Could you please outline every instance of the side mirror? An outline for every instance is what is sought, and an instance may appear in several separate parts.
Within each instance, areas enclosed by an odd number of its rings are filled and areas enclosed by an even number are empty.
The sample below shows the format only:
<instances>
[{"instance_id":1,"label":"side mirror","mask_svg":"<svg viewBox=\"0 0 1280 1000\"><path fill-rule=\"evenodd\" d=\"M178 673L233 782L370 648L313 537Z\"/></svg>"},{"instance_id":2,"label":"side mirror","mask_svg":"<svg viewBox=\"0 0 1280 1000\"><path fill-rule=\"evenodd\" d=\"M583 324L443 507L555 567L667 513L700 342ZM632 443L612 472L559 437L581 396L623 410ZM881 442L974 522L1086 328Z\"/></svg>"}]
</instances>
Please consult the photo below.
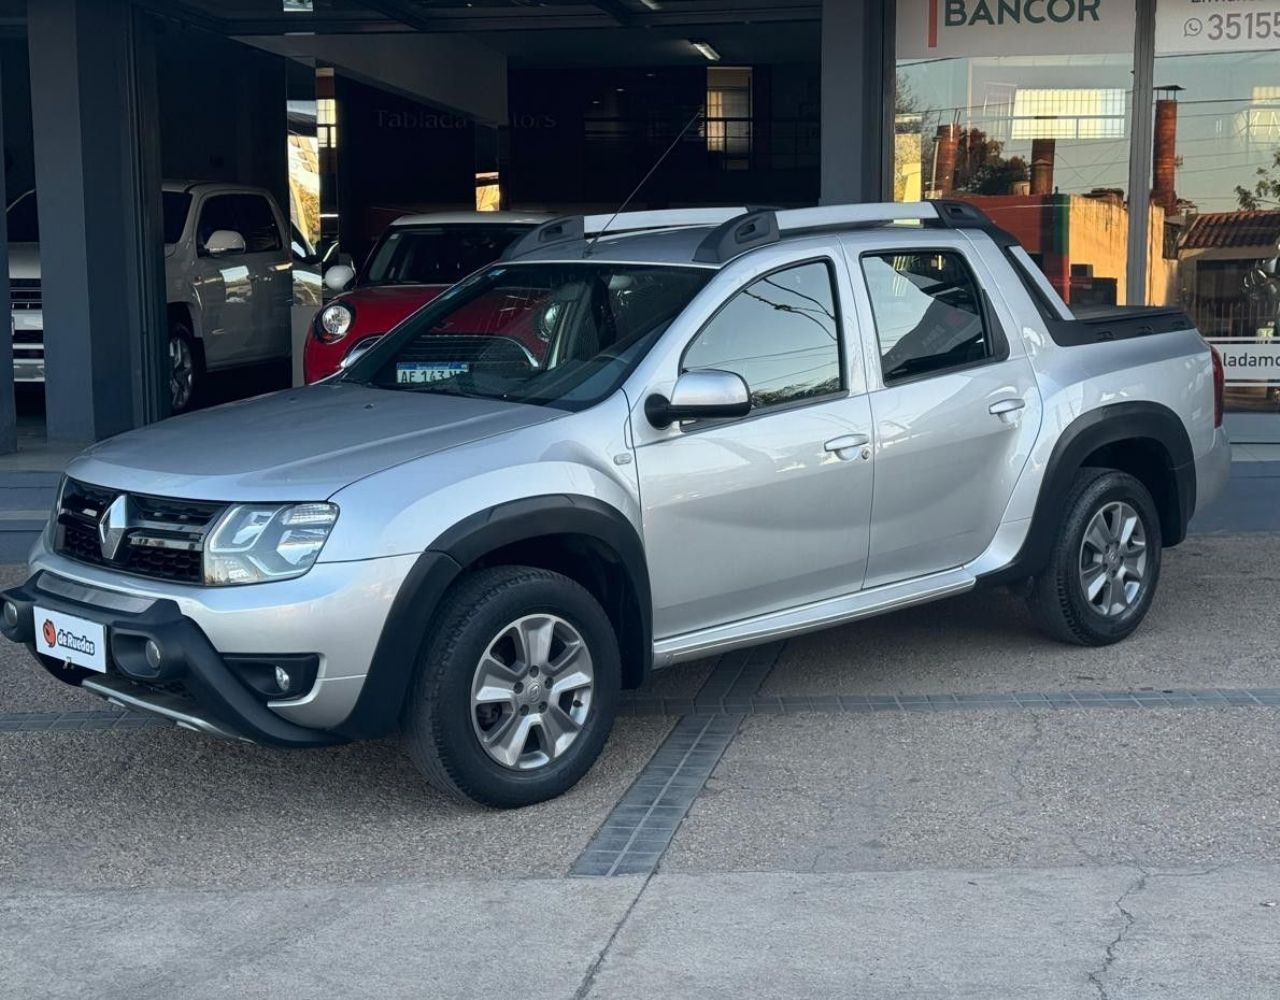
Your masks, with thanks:
<instances>
[{"instance_id":1,"label":"side mirror","mask_svg":"<svg viewBox=\"0 0 1280 1000\"><path fill-rule=\"evenodd\" d=\"M242 253L247 249L244 239L240 233L230 230L215 230L206 241L205 250L211 255L216 256L237 253Z\"/></svg>"},{"instance_id":2,"label":"side mirror","mask_svg":"<svg viewBox=\"0 0 1280 1000\"><path fill-rule=\"evenodd\" d=\"M676 421L743 417L751 411L751 402L748 386L739 374L719 370L707 369L685 372L680 375L669 399L659 394L652 394L645 400L645 414L650 423L657 428L664 428Z\"/></svg>"},{"instance_id":3,"label":"side mirror","mask_svg":"<svg viewBox=\"0 0 1280 1000\"><path fill-rule=\"evenodd\" d=\"M356 277L354 269L346 264L339 263L325 271L323 281L326 287L332 291L338 292L344 290Z\"/></svg>"}]
</instances>

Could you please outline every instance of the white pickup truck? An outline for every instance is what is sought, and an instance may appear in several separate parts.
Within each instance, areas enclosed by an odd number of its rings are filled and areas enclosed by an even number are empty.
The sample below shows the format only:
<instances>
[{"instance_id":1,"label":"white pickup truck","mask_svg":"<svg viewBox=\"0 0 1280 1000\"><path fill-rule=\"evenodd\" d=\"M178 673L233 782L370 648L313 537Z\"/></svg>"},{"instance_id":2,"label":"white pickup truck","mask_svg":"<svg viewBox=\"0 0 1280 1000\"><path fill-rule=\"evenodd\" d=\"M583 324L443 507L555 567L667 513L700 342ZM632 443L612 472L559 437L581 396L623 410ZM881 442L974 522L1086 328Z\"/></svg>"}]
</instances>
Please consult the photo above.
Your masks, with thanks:
<instances>
[{"instance_id":1,"label":"white pickup truck","mask_svg":"<svg viewBox=\"0 0 1280 1000\"><path fill-rule=\"evenodd\" d=\"M165 182L162 193L162 206L170 369L170 408L175 413L188 409L196 399L206 372L289 357L292 342L290 310L295 298L293 267L299 260L299 240L272 195L264 189L233 184ZM36 191L29 191L13 202L8 210L15 380L19 383L44 383L46 369Z\"/></svg>"}]
</instances>

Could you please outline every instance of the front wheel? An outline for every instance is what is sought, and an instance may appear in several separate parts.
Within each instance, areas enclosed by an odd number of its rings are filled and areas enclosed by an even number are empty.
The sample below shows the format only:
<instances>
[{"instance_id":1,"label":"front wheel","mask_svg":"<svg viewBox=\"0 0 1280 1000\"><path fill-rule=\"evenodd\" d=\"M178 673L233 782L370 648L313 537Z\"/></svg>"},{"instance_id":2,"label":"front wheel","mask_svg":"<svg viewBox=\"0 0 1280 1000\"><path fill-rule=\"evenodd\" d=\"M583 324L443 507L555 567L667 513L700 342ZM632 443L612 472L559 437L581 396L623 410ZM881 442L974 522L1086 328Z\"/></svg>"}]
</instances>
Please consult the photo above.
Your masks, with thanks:
<instances>
[{"instance_id":1,"label":"front wheel","mask_svg":"<svg viewBox=\"0 0 1280 1000\"><path fill-rule=\"evenodd\" d=\"M179 321L171 324L168 342L170 413L176 415L185 412L194 405L200 385L202 372L199 352L193 336L185 324Z\"/></svg>"},{"instance_id":2,"label":"front wheel","mask_svg":"<svg viewBox=\"0 0 1280 1000\"><path fill-rule=\"evenodd\" d=\"M607 615L588 591L562 574L531 567L499 567L477 571L459 583L444 600L403 715L407 751L431 784L452 797L501 808L528 805L559 795L580 780L598 756L612 727L620 684L620 659L615 635Z\"/></svg>"},{"instance_id":3,"label":"front wheel","mask_svg":"<svg viewBox=\"0 0 1280 1000\"><path fill-rule=\"evenodd\" d=\"M1047 567L1034 582L1028 601L1035 623L1051 637L1074 644L1097 646L1118 642L1133 633L1145 618L1156 591L1161 565L1161 533L1158 513L1148 489L1136 477L1114 470L1087 468L1079 472L1068 493L1063 521Z\"/></svg>"}]
</instances>

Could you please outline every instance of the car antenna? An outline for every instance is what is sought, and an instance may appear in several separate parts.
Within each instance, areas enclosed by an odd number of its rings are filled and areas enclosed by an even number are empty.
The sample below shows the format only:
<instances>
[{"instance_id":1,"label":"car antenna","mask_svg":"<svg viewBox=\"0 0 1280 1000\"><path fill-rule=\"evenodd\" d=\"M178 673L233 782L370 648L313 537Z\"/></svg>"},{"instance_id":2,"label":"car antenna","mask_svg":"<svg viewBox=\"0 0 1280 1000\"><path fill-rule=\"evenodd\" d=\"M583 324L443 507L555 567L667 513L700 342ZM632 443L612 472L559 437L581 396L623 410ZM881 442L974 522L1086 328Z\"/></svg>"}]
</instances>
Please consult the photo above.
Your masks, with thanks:
<instances>
[{"instance_id":1,"label":"car antenna","mask_svg":"<svg viewBox=\"0 0 1280 1000\"><path fill-rule=\"evenodd\" d=\"M689 120L666 149L658 158L635 187L627 196L600 230L591 240L583 252L583 258L590 256L595 245L617 218L621 214L674 149L693 125L704 115L704 107L699 106Z\"/></svg>"}]
</instances>

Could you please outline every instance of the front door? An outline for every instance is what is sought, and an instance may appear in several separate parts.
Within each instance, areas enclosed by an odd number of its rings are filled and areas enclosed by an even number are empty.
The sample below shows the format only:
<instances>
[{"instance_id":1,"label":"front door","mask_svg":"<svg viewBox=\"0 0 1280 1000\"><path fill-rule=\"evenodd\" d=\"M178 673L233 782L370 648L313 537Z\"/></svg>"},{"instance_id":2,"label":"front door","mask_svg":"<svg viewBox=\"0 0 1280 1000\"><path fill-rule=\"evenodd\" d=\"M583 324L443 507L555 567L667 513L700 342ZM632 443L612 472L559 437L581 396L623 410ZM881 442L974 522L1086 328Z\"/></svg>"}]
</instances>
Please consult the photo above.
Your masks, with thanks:
<instances>
[{"instance_id":1,"label":"front door","mask_svg":"<svg viewBox=\"0 0 1280 1000\"><path fill-rule=\"evenodd\" d=\"M291 254L285 244L281 223L271 201L264 195L255 192L235 195L236 212L246 245L245 260L251 271L254 288L252 326L244 333L243 356L247 361L282 357L290 354L291 342L290 307L293 295Z\"/></svg>"},{"instance_id":2,"label":"front door","mask_svg":"<svg viewBox=\"0 0 1280 1000\"><path fill-rule=\"evenodd\" d=\"M880 386L870 394L876 441L876 468L866 586L876 586L961 566L979 556L993 539L1038 432L1041 408L1035 376L1019 340L1009 341L993 304L982 292L963 248L904 249L862 254L850 264L863 276L875 337L864 348L880 361Z\"/></svg>"},{"instance_id":3,"label":"front door","mask_svg":"<svg viewBox=\"0 0 1280 1000\"><path fill-rule=\"evenodd\" d=\"M196 237L196 257L192 267L192 281L200 306L203 345L206 364L214 369L243 360L247 336L255 324L254 276L251 262L243 252L210 254L205 248L211 235L218 231L240 232L240 221L236 212L235 195L213 194L205 198L198 210Z\"/></svg>"},{"instance_id":4,"label":"front door","mask_svg":"<svg viewBox=\"0 0 1280 1000\"><path fill-rule=\"evenodd\" d=\"M754 407L743 419L689 422L658 433L646 425L637 435L636 453L654 606L654 636L664 638L857 590L863 579L871 496L870 409L865 393L851 395L833 262L822 258L783 267L747 284L691 339L680 360L680 370L715 369L733 371L746 380ZM643 420L641 405L632 420Z\"/></svg>"}]
</instances>

